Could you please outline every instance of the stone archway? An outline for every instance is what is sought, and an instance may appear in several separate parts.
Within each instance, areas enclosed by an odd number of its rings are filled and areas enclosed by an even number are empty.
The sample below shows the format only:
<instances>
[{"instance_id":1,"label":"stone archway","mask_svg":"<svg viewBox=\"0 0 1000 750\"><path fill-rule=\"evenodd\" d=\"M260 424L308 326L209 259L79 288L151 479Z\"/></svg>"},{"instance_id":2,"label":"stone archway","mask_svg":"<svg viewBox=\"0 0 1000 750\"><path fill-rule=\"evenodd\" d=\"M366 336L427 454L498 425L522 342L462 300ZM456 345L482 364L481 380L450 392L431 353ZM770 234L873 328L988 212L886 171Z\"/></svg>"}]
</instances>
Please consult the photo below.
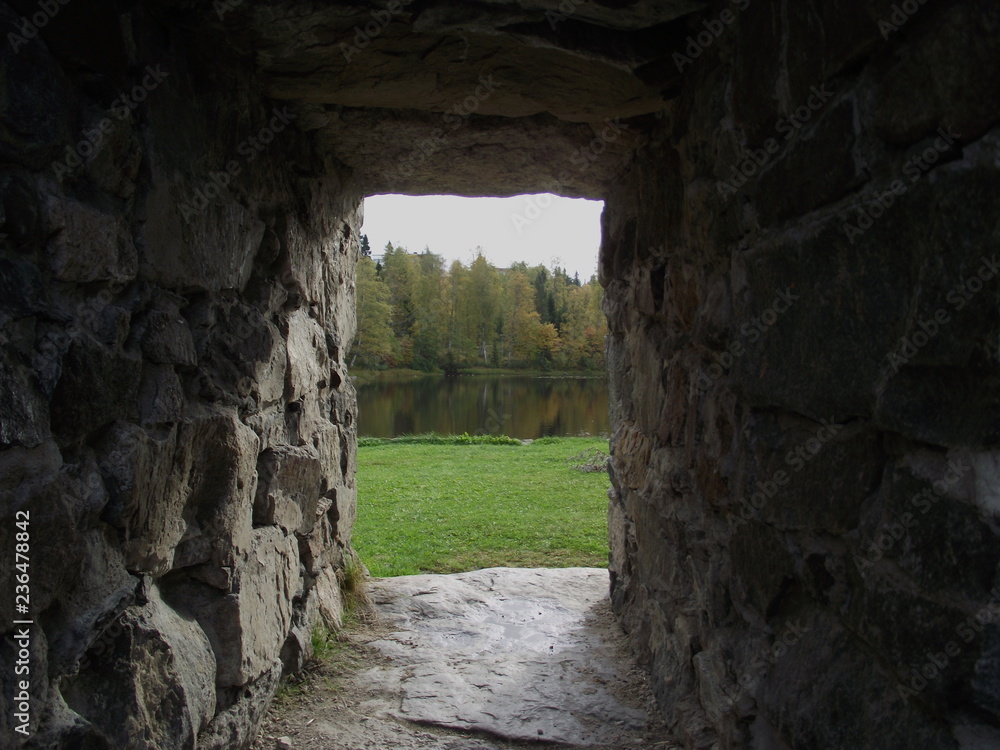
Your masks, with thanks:
<instances>
[{"instance_id":1,"label":"stone archway","mask_svg":"<svg viewBox=\"0 0 1000 750\"><path fill-rule=\"evenodd\" d=\"M544 191L606 200L601 267L611 332L608 348L613 390L612 597L622 622L653 672L663 713L689 747L958 747L997 725L996 610L996 245L997 9L983 0L899 3L849 0L822 8L785 2L427 2L368 4L165 0L90 7L54 2L3 4L0 289L0 455L4 550L17 543L16 512L30 513L30 729L37 742L122 746L139 735L169 747L246 745L281 672L301 665L316 617L337 618L335 572L349 543L354 509L354 399L343 362L353 330L353 272L361 196L382 191L500 195ZM21 646L9 630L1 653L6 696ZM5 710L0 728L6 735L22 722ZM14 560L5 557L3 581L14 581Z\"/></svg>"}]
</instances>

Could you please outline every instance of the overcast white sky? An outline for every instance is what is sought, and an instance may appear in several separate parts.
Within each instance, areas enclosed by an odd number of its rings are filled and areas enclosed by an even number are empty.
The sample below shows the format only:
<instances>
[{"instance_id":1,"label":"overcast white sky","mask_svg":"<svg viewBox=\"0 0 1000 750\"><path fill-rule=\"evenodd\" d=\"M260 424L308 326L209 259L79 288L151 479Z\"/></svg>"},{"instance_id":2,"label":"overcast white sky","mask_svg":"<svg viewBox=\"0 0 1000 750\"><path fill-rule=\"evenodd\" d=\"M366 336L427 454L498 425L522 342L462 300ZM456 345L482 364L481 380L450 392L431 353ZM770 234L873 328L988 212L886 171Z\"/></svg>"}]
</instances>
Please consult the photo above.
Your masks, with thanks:
<instances>
[{"instance_id":1,"label":"overcast white sky","mask_svg":"<svg viewBox=\"0 0 1000 750\"><path fill-rule=\"evenodd\" d=\"M578 272L583 282L596 272L600 235L600 217L604 202L544 195L503 198L467 198L451 196L419 196L383 195L366 198L362 233L367 234L374 253L380 254L387 242L403 246L412 252L420 252L426 247L450 261L459 260L467 264L473 259L475 248L481 245L488 260L498 267L508 267L511 263L524 260L530 265L542 264L549 267L555 262L572 273Z\"/></svg>"}]
</instances>

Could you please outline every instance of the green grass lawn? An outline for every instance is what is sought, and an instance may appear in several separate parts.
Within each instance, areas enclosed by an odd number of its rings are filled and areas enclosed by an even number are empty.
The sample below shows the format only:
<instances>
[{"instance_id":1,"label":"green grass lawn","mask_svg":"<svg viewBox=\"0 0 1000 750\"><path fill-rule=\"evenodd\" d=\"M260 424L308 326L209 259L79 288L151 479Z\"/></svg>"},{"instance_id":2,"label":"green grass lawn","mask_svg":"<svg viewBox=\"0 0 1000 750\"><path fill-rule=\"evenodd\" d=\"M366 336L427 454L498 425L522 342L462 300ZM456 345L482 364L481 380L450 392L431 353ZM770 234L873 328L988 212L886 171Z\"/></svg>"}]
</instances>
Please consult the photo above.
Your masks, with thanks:
<instances>
[{"instance_id":1,"label":"green grass lawn","mask_svg":"<svg viewBox=\"0 0 1000 750\"><path fill-rule=\"evenodd\" d=\"M363 439L358 450L358 514L352 544L374 576L393 576L427 572L448 573L497 566L532 567L607 566L606 493L609 483L605 471L585 472L576 468L608 448L607 441L597 438L544 438L529 444L462 444L462 437L389 441Z\"/></svg>"}]
</instances>

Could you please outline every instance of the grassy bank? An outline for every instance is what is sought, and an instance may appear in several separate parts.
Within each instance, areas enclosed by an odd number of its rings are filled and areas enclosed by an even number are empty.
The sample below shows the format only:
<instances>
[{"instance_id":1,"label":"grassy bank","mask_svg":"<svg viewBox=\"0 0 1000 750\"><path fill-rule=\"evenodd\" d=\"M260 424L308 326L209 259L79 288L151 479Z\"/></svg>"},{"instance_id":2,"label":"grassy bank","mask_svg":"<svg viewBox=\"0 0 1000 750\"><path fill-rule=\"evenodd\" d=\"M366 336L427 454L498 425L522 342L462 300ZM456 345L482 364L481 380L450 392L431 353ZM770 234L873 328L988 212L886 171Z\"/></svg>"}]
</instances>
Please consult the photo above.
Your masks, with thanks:
<instances>
[{"instance_id":1,"label":"grassy bank","mask_svg":"<svg viewBox=\"0 0 1000 750\"><path fill-rule=\"evenodd\" d=\"M395 441L364 439L358 449L358 515L352 544L375 577L432 572L446 573L495 566L537 567L602 566L607 565L606 496L608 477L603 471L580 471L580 465L602 463L599 453L607 451L607 442L598 438L544 438L527 445L514 440L504 444L491 435L483 443L467 438L410 438Z\"/></svg>"}]
</instances>

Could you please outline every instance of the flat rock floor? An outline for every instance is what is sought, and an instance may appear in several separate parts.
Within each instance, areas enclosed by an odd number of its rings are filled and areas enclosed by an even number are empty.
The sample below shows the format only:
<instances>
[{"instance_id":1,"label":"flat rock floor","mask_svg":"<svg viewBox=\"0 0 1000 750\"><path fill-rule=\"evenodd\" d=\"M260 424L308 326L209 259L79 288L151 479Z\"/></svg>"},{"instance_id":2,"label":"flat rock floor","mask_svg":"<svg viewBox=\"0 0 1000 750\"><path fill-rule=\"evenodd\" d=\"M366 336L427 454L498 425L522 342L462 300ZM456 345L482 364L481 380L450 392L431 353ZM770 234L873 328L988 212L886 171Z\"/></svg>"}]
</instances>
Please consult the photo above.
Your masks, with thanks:
<instances>
[{"instance_id":1,"label":"flat rock floor","mask_svg":"<svg viewBox=\"0 0 1000 750\"><path fill-rule=\"evenodd\" d=\"M331 659L274 705L254 748L322 748L349 750L437 748L444 750L484 750L560 746L630 750L634 748L673 748L657 715L645 672L634 666L623 635L610 611L606 569L528 569L496 568L450 575L423 575L373 580L369 587L377 612L377 622L349 634L350 659Z\"/></svg>"}]
</instances>

